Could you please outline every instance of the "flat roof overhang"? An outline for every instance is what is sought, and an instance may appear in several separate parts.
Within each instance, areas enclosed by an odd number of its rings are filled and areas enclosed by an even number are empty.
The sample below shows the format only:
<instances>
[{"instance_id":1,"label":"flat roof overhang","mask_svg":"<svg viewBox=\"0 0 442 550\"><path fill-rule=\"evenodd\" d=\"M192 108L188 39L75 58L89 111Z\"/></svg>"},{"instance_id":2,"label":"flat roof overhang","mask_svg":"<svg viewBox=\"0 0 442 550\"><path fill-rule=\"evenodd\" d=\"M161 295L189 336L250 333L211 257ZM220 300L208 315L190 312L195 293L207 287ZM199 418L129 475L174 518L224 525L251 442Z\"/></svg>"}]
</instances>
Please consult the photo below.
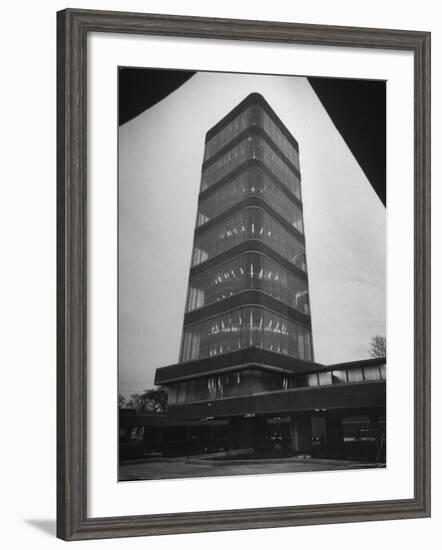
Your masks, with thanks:
<instances>
[{"instance_id":1,"label":"flat roof overhang","mask_svg":"<svg viewBox=\"0 0 442 550\"><path fill-rule=\"evenodd\" d=\"M235 370L242 369L252 366L264 369L281 372L293 373L316 372L324 366L317 363L305 361L276 353L263 349L255 347L249 347L240 350L207 358L195 360L163 367L157 369L154 381L155 385L165 385L183 380Z\"/></svg>"},{"instance_id":2,"label":"flat roof overhang","mask_svg":"<svg viewBox=\"0 0 442 550\"><path fill-rule=\"evenodd\" d=\"M167 385L190 379L233 371L252 367L277 372L292 374L304 374L337 370L345 368L356 368L373 366L385 364L385 358L378 358L328 365L302 360L272 352L261 348L249 347L240 350L207 358L184 362L158 368L155 374L154 385Z\"/></svg>"},{"instance_id":3,"label":"flat roof overhang","mask_svg":"<svg viewBox=\"0 0 442 550\"><path fill-rule=\"evenodd\" d=\"M348 410L374 409L386 408L386 382L383 380L317 387L309 387L250 395L241 397L225 398L208 401L169 406L167 415L171 419L175 418L186 419L221 418L228 418L234 416L259 415L280 415L311 411Z\"/></svg>"}]
</instances>

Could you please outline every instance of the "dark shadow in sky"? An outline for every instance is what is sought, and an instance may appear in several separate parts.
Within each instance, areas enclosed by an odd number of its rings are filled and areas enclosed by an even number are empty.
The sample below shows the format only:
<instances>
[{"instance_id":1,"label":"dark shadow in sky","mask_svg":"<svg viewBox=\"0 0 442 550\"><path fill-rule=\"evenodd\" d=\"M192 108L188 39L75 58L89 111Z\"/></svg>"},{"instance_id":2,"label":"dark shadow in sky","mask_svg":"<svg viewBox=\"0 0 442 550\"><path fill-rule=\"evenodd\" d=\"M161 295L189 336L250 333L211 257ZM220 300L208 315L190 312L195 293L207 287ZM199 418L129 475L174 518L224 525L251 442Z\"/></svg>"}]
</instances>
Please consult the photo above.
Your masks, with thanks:
<instances>
[{"instance_id":1,"label":"dark shadow in sky","mask_svg":"<svg viewBox=\"0 0 442 550\"><path fill-rule=\"evenodd\" d=\"M316 94L339 132L355 157L382 203L386 206L386 82L380 81L328 78L308 78ZM190 79L196 73L192 71L119 67L119 125L124 124L166 97Z\"/></svg>"},{"instance_id":2,"label":"dark shadow in sky","mask_svg":"<svg viewBox=\"0 0 442 550\"><path fill-rule=\"evenodd\" d=\"M119 88L118 92L119 104L118 116L120 125L130 120L162 100L192 77L196 73L191 71L160 69L152 69L121 67L119 69Z\"/></svg>"},{"instance_id":3,"label":"dark shadow in sky","mask_svg":"<svg viewBox=\"0 0 442 550\"><path fill-rule=\"evenodd\" d=\"M308 78L309 81L328 114L361 167L384 206L386 205L386 83L383 81L323 78Z\"/></svg>"}]
</instances>

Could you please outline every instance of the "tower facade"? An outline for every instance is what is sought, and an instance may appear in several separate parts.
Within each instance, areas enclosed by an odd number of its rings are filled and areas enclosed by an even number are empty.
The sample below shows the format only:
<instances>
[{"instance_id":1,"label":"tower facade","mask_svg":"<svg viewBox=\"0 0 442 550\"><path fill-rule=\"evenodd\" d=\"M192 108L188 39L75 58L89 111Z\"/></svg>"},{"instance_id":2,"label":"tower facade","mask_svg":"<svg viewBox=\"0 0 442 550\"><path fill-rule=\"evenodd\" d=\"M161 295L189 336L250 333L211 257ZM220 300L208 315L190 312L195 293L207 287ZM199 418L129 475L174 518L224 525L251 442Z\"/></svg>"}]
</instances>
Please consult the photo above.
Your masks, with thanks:
<instances>
[{"instance_id":1,"label":"tower facade","mask_svg":"<svg viewBox=\"0 0 442 550\"><path fill-rule=\"evenodd\" d=\"M290 373L301 363L313 361L313 353L298 144L270 106L260 94L252 93L209 131L206 136L196 223L179 361L179 365L158 369L156 382L169 385L169 405L179 404L288 388L291 383Z\"/></svg>"},{"instance_id":2,"label":"tower facade","mask_svg":"<svg viewBox=\"0 0 442 550\"><path fill-rule=\"evenodd\" d=\"M313 359L304 230L300 180L298 144L264 99L259 94L251 94L207 133L196 226L180 358L180 362L211 357L250 347L256 347L308 361Z\"/></svg>"}]
</instances>

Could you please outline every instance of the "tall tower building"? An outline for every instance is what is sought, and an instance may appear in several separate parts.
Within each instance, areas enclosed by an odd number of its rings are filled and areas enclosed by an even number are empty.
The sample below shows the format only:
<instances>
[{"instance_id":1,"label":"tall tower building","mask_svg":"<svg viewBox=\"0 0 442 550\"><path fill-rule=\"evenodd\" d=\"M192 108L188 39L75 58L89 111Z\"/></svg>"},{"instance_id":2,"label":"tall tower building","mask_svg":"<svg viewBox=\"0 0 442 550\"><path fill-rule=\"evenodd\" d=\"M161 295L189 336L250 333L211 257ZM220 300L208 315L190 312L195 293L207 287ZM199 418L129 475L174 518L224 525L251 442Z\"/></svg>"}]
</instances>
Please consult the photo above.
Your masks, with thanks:
<instances>
[{"instance_id":1,"label":"tall tower building","mask_svg":"<svg viewBox=\"0 0 442 550\"><path fill-rule=\"evenodd\" d=\"M180 358L181 362L212 357L252 347L266 349L279 354L309 361L313 359L304 230L301 193L298 144L262 96L252 93L207 133L196 226Z\"/></svg>"},{"instance_id":2,"label":"tall tower building","mask_svg":"<svg viewBox=\"0 0 442 550\"><path fill-rule=\"evenodd\" d=\"M206 133L206 138L197 216L179 361L177 365L157 369L156 383L169 386L169 411L176 406L222 398L235 397L291 388L295 379L290 375L313 361L313 352L299 162L299 145L261 94L252 93ZM302 385L298 375L297 384Z\"/></svg>"}]
</instances>

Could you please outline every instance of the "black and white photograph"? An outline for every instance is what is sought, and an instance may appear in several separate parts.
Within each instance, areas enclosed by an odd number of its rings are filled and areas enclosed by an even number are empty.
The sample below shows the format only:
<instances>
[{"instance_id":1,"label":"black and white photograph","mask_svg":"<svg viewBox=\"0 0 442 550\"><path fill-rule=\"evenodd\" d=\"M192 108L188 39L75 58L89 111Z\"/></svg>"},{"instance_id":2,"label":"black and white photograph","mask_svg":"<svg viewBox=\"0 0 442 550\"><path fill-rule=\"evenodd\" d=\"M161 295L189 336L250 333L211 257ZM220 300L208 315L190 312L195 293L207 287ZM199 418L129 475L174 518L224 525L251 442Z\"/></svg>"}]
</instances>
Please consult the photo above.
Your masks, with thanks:
<instances>
[{"instance_id":1,"label":"black and white photograph","mask_svg":"<svg viewBox=\"0 0 442 550\"><path fill-rule=\"evenodd\" d=\"M4 444L2 450L2 546L6 549L58 550L67 542L98 549L204 550L290 548L349 550L439 548L442 522L441 461L442 369L442 339L437 336L442 323L442 174L441 100L442 96L442 22L436 2L404 3L334 1L217 2L162 0L35 3L28 1L4 4L2 75L3 197L2 339Z\"/></svg>"},{"instance_id":2,"label":"black and white photograph","mask_svg":"<svg viewBox=\"0 0 442 550\"><path fill-rule=\"evenodd\" d=\"M118 190L118 349L119 481L385 468L386 464L386 362L386 81L119 67Z\"/></svg>"}]
</instances>

